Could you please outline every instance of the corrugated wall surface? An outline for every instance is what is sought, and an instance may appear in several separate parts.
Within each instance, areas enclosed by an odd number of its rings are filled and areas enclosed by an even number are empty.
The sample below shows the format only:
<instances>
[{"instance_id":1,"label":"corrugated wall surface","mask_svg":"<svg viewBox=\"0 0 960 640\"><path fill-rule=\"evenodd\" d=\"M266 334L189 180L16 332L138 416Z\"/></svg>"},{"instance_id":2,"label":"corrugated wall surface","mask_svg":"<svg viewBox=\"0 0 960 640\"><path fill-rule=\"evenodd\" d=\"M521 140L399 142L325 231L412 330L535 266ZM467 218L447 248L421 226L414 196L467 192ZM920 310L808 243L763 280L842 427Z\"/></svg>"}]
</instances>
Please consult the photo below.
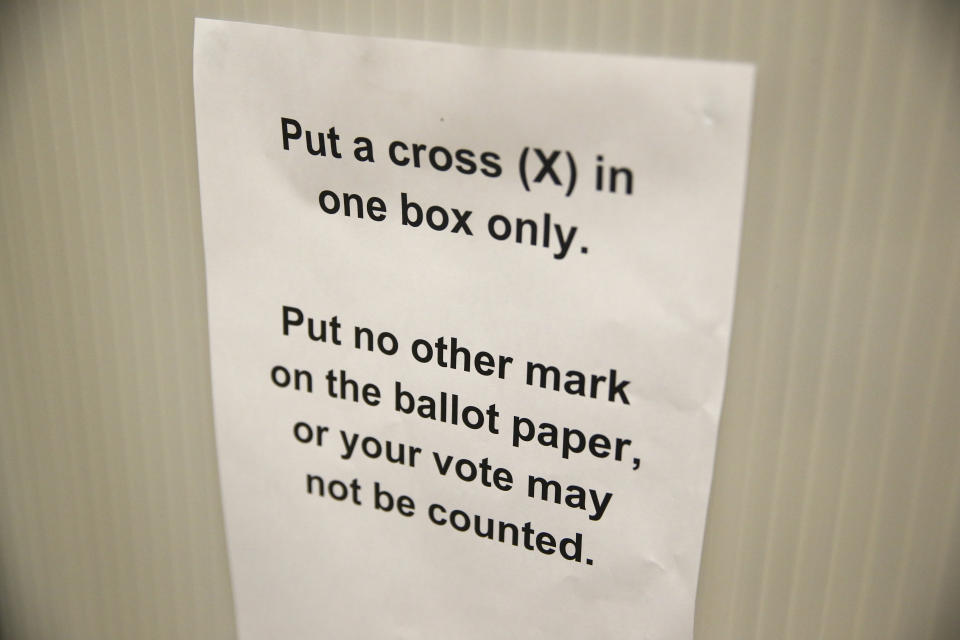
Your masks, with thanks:
<instances>
[{"instance_id":1,"label":"corrugated wall surface","mask_svg":"<svg viewBox=\"0 0 960 640\"><path fill-rule=\"evenodd\" d=\"M960 636L960 3L951 0L566 2L304 2L247 0L211 2L6 2L0 3L0 632L2 638L233 638L234 626L213 440L192 97L192 17L216 17L324 30L502 45L744 60L758 65L758 84L731 358L696 614L697 639L952 639Z\"/></svg>"}]
</instances>

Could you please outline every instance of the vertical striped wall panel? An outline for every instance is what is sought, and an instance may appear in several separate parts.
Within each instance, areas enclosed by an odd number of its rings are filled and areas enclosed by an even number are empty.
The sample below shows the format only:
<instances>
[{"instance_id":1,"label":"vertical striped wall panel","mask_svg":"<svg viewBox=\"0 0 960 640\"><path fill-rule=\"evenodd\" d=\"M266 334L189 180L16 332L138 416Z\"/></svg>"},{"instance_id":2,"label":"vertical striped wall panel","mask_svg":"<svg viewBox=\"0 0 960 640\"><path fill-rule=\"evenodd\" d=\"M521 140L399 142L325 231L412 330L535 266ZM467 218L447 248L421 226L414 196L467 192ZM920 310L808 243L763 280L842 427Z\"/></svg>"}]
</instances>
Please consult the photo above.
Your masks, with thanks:
<instances>
[{"instance_id":1,"label":"vertical striped wall panel","mask_svg":"<svg viewBox=\"0 0 960 640\"><path fill-rule=\"evenodd\" d=\"M0 638L233 638L235 634L212 426L192 97L192 32L194 15L326 30L505 46L744 60L757 63L757 91L732 345L696 611L697 639L950 639L960 637L960 3L953 0L826 0L520 1L441 0L124 2L120 0L73 2L0 1Z\"/></svg>"}]
</instances>

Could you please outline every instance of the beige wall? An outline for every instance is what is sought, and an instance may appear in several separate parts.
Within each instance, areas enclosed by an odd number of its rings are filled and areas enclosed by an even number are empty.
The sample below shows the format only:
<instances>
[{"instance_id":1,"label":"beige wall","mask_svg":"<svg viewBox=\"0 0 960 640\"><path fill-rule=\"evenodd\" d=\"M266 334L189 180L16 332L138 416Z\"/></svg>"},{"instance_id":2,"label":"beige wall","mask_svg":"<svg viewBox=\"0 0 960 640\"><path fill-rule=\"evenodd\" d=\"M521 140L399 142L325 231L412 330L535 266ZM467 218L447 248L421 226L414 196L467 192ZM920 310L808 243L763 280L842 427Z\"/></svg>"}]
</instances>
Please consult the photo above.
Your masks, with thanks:
<instances>
[{"instance_id":1,"label":"beige wall","mask_svg":"<svg viewBox=\"0 0 960 640\"><path fill-rule=\"evenodd\" d=\"M0 633L3 638L233 638L234 629L212 426L191 81L192 17L218 17L316 29L503 45L745 60L758 64L758 83L732 348L696 614L697 639L960 638L960 39L960 3L952 0L665 0L661 2L305 2L249 0L210 2L17 2L0 0Z\"/></svg>"}]
</instances>

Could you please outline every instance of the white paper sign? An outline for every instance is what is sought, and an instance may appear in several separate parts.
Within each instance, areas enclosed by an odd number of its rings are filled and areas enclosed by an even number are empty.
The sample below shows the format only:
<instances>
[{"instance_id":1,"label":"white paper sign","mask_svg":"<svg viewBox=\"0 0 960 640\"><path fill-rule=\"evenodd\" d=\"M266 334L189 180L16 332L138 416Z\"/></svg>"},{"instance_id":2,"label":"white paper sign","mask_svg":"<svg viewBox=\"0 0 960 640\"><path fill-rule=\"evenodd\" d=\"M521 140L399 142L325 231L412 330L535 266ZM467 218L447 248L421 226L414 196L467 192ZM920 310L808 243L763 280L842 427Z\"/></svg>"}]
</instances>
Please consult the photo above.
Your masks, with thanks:
<instances>
[{"instance_id":1,"label":"white paper sign","mask_svg":"<svg viewBox=\"0 0 960 640\"><path fill-rule=\"evenodd\" d=\"M739 64L508 50L336 35L209 20L196 21L194 77L217 447L240 638L689 638L727 359L746 167L753 69Z\"/></svg>"}]
</instances>

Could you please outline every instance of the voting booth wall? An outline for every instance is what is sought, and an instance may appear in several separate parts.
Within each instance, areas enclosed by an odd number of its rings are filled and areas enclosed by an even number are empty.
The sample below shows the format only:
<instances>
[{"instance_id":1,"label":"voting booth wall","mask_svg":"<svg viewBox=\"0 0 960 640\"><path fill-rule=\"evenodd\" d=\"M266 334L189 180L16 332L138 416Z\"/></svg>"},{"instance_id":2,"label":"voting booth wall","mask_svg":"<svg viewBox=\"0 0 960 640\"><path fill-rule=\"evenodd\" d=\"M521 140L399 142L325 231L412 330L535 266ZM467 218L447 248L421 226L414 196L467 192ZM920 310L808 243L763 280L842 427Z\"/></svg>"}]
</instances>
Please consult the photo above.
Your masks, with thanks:
<instances>
[{"instance_id":1,"label":"voting booth wall","mask_svg":"<svg viewBox=\"0 0 960 640\"><path fill-rule=\"evenodd\" d=\"M234 117L203 83L244 76L217 72L235 33L261 34L197 17L327 32L520 50L509 58L538 65L528 84L570 93L554 110L622 114L633 110L611 100L623 87L583 96L591 58L569 58L570 78L545 72L555 58L525 57L532 50L749 63L755 88L748 102L746 66L708 67L731 75L711 85L694 64L646 62L639 76L653 83L664 68L678 78L691 68L691 87L740 87L716 99L717 113L697 113L699 125L719 131L735 120L730 157L747 154L745 196L729 226L736 269L731 330L716 330L730 355L717 355L722 410L697 471L708 480L709 506L685 531L703 555L688 567L693 637L707 639L939 639L960 638L960 5L952 0L593 2L454 1L12 2L0 3L0 638L290 638L247 604L287 594L256 593L257 584L313 584L301 607L349 614L359 628L386 628L378 637L432 638L446 624L452 637L469 637L460 614L374 626L380 609L349 582L325 583L326 533L302 529L291 547L317 575L292 575L261 561L247 534L276 514L262 505L245 512L243 474L261 440L236 449L217 396L227 379L220 321L247 323L224 312L225 264L219 238L233 238L229 224L210 217L211 195L230 180L203 167L215 165L207 132ZM597 493L583 517L584 555L572 530L506 550L438 530L440 518L408 530L410 538L445 536L434 557L405 553L394 534L344 529L350 482L343 475L341 505L308 495L317 511L364 544L353 556L338 548L332 573L410 577L400 600L483 601L474 612L484 637L555 637L558 625L581 637L655 637L628 613L659 608L658 591L641 598L616 549L591 534L604 514L625 525L609 535L643 558L643 521L624 519L626 492ZM321 110L309 114L278 113L270 123L274 157L293 164L301 130L328 131ZM557 234L541 240L547 264L603 258L600 245L579 246L558 209L542 223ZM482 202L485 176L516 173L516 162L477 151L455 155L472 186L462 192ZM267 30L264 39L367 52L366 64L394 46ZM626 447L620 482L652 464L622 439L599 437L579 449L610 461ZM322 98L327 71L320 60L289 71L279 92L293 100L301 82ZM292 300L266 314L279 344L311 315ZM540 318L523 339L545 338L558 344L584 338L562 318ZM624 375L604 360L605 390L579 394L629 405ZM380 357L359 364L393 393L389 337L380 332ZM464 566L500 566L521 568L483 578L502 593L461 580ZM600 272L595 288L609 306L646 294L638 290L603 291L613 274ZM283 447L321 438L308 423L284 424ZM254 396L290 386L298 373L277 366ZM562 556L571 564L573 594L545 581ZM482 335L496 341L490 319L478 317L476 326L457 326L463 344ZM597 317L601 305L578 312L619 337L639 329ZM242 52L252 68L285 59L278 48ZM373 80L357 78L371 92L388 91L390 74L418 73L402 66ZM533 97L510 103L507 95L490 118L531 108ZM471 78L447 76L469 111ZM459 47L449 54L489 64L497 55ZM457 469L461 481L473 468L435 454L437 469ZM327 224L340 196L334 189L318 200ZM515 431L513 446L489 447L491 461L528 442ZM496 351L488 362L474 349L474 366L495 376ZM401 324L413 313L393 306L381 318ZM530 317L554 304L553 296L536 294ZM537 613L498 620L496 605ZM668 563L650 561L642 570L674 576ZM532 359L535 348L520 341L508 353ZM597 57L597 66L623 64L626 85L631 61ZM729 192L737 196L740 164L731 162ZM378 204L367 198L365 224L376 224ZM365 560L385 561L388 546L397 564L363 568ZM262 98L237 88L237 100L260 104ZM598 408L568 404L585 421ZM400 196L379 205L399 217ZM450 92L427 75L435 99ZM307 493L321 487L320 475L307 475ZM315 637L339 637L314 620ZM497 241L507 216L486 228ZM384 141L373 117L371 148ZM541 179L550 179L548 154L542 152ZM419 519L432 498L416 496ZM490 491L508 489L496 471ZM244 282L229 283L240 305ZM407 397L396 382L397 414ZM418 592L430 580L449 589ZM388 299L403 293L391 286L378 293ZM582 221L580 239L598 229ZM255 178L237 175L237 189Z\"/></svg>"}]
</instances>

